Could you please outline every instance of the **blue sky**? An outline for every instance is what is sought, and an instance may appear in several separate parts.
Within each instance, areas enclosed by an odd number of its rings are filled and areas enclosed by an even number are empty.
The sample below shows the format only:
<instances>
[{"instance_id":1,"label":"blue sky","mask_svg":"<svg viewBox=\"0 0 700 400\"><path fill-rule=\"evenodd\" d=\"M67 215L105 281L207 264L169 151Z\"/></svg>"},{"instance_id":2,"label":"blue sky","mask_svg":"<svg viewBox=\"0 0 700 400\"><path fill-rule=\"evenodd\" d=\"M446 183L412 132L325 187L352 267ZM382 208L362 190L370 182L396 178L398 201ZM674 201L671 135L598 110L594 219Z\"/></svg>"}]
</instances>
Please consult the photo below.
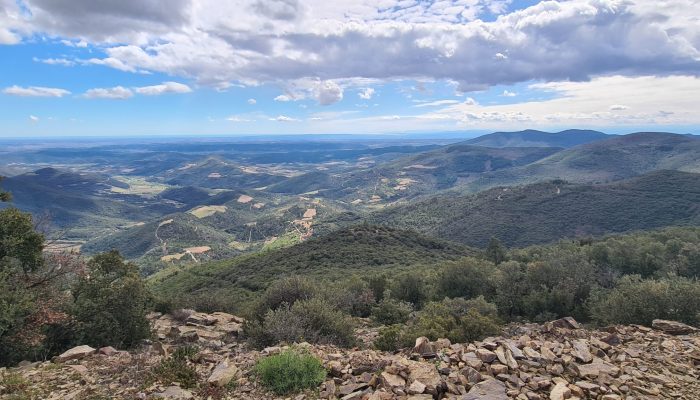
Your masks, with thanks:
<instances>
[{"instance_id":1,"label":"blue sky","mask_svg":"<svg viewBox=\"0 0 700 400\"><path fill-rule=\"evenodd\" d=\"M700 133L696 99L700 96L700 6L692 0L669 0L662 5L623 0L522 1L486 0L413 1L409 0L339 0L331 3L318 0L242 0L226 3L209 0L125 0L117 2L30 0L0 0L0 136L216 135L323 133L380 133L585 128L594 128L618 133L652 129Z\"/></svg>"}]
</instances>

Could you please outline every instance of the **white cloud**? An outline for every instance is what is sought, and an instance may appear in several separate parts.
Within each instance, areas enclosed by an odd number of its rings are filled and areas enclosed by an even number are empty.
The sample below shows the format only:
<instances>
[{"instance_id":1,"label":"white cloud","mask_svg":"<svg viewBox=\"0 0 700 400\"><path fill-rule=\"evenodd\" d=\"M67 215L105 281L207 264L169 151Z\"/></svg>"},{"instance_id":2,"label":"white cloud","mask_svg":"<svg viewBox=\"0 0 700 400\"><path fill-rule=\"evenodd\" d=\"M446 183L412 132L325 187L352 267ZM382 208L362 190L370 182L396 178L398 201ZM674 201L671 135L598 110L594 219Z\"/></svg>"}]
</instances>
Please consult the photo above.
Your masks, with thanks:
<instances>
[{"instance_id":1,"label":"white cloud","mask_svg":"<svg viewBox=\"0 0 700 400\"><path fill-rule=\"evenodd\" d=\"M136 68L127 64L121 60L112 57L108 57L103 59L94 58L80 61L84 64L88 64L99 65L110 67L121 71L130 72L137 72Z\"/></svg>"},{"instance_id":2,"label":"white cloud","mask_svg":"<svg viewBox=\"0 0 700 400\"><path fill-rule=\"evenodd\" d=\"M250 105L254 105L258 102L255 100L257 99L251 98L247 100L247 103Z\"/></svg>"},{"instance_id":3,"label":"white cloud","mask_svg":"<svg viewBox=\"0 0 700 400\"><path fill-rule=\"evenodd\" d=\"M372 88L366 88L361 91L358 94L359 97L364 100L370 100L373 96L375 92L376 91Z\"/></svg>"},{"instance_id":4,"label":"white cloud","mask_svg":"<svg viewBox=\"0 0 700 400\"><path fill-rule=\"evenodd\" d=\"M507 13L509 1L481 0L420 2L405 0L341 0L330 2L323 0L244 0L228 3L212 0L173 0L164 8L159 0L122 0L117 2L25 0L33 16L32 21L12 22L27 31L82 39L105 48L106 56L88 61L129 72L154 71L194 79L200 84L222 87L236 83L250 85L266 82L285 84L302 79L333 81L342 89L334 94L314 96L321 104L336 102L346 85L340 81L361 78L382 81L412 77L458 82L461 91L480 90L493 85L532 81L588 80L600 76L623 74L630 76L681 74L698 74L700 60L699 25L700 3L692 0L669 0L662 2L619 0L593 0L543 1L525 9ZM486 13L502 14L493 21L479 20ZM15 8L10 0L1 0L9 10ZM16 36L15 31L5 29L5 35ZM0 17L0 26L11 19Z\"/></svg>"},{"instance_id":5,"label":"white cloud","mask_svg":"<svg viewBox=\"0 0 700 400\"><path fill-rule=\"evenodd\" d=\"M240 116L232 115L234 116L227 117L226 120L232 122L238 123L247 122L254 122L254 120L245 118Z\"/></svg>"},{"instance_id":6,"label":"white cloud","mask_svg":"<svg viewBox=\"0 0 700 400\"><path fill-rule=\"evenodd\" d=\"M272 118L268 119L271 121L284 122L296 122L301 121L298 119L283 115L279 115L279 116Z\"/></svg>"},{"instance_id":7,"label":"white cloud","mask_svg":"<svg viewBox=\"0 0 700 400\"><path fill-rule=\"evenodd\" d=\"M28 117L30 121L30 122L35 123L39 121L39 117L33 115L29 115L29 117Z\"/></svg>"},{"instance_id":8,"label":"white cloud","mask_svg":"<svg viewBox=\"0 0 700 400\"><path fill-rule=\"evenodd\" d=\"M83 96L90 99L127 99L133 97L133 93L130 89L120 86L109 88L95 88L87 90Z\"/></svg>"},{"instance_id":9,"label":"white cloud","mask_svg":"<svg viewBox=\"0 0 700 400\"><path fill-rule=\"evenodd\" d=\"M69 47L86 48L88 47L88 43L84 40L80 40L76 42L68 40L61 40L62 44Z\"/></svg>"},{"instance_id":10,"label":"white cloud","mask_svg":"<svg viewBox=\"0 0 700 400\"><path fill-rule=\"evenodd\" d=\"M461 104L469 106L474 106L479 104L476 100L471 97L467 97L463 103Z\"/></svg>"},{"instance_id":11,"label":"white cloud","mask_svg":"<svg viewBox=\"0 0 700 400\"><path fill-rule=\"evenodd\" d=\"M34 56L33 61L38 62L39 62L51 65L73 66L77 63L75 61L64 58L52 58L42 59L35 57Z\"/></svg>"},{"instance_id":12,"label":"white cloud","mask_svg":"<svg viewBox=\"0 0 700 400\"><path fill-rule=\"evenodd\" d=\"M513 97L517 96L517 93L509 91L510 90L504 90L501 96L506 97Z\"/></svg>"},{"instance_id":13,"label":"white cloud","mask_svg":"<svg viewBox=\"0 0 700 400\"><path fill-rule=\"evenodd\" d=\"M273 99L275 100L273 101L282 102L287 102L292 101L292 98L290 96L286 95L282 94L284 95L279 95Z\"/></svg>"},{"instance_id":14,"label":"white cloud","mask_svg":"<svg viewBox=\"0 0 700 400\"><path fill-rule=\"evenodd\" d=\"M443 106L460 103L460 101L451 99L446 99L444 100L440 100L429 102L425 102L414 105L413 107L436 107Z\"/></svg>"},{"instance_id":15,"label":"white cloud","mask_svg":"<svg viewBox=\"0 0 700 400\"><path fill-rule=\"evenodd\" d=\"M338 102L343 99L343 89L336 83L332 81L319 82L316 88L315 92L315 96L317 100L320 105L330 105Z\"/></svg>"},{"instance_id":16,"label":"white cloud","mask_svg":"<svg viewBox=\"0 0 700 400\"><path fill-rule=\"evenodd\" d=\"M624 105L619 105L619 104L617 105L613 105L609 107L609 110L612 111L621 111L626 110L630 107L628 107Z\"/></svg>"},{"instance_id":17,"label":"white cloud","mask_svg":"<svg viewBox=\"0 0 700 400\"><path fill-rule=\"evenodd\" d=\"M531 90L549 92L554 98L542 101L529 101L520 103L503 105L490 105L460 104L451 106L435 112L469 126L488 127L513 127L524 121L530 126L545 126L549 125L578 126L645 125L664 124L687 125L700 123L700 116L697 112L697 93L700 93L700 78L689 76L656 77L652 76L637 77L611 76L598 78L588 82L554 82L529 85ZM612 112L626 110L625 114Z\"/></svg>"},{"instance_id":18,"label":"white cloud","mask_svg":"<svg viewBox=\"0 0 700 400\"><path fill-rule=\"evenodd\" d=\"M158 85L139 87L135 88L135 91L140 94L152 96L153 95L160 95L170 93L189 93L193 90L190 87L184 84L176 82L169 81Z\"/></svg>"},{"instance_id":19,"label":"white cloud","mask_svg":"<svg viewBox=\"0 0 700 400\"><path fill-rule=\"evenodd\" d=\"M3 93L10 95L26 97L62 97L71 93L70 91L64 89L34 86L28 87L22 87L15 85L13 86L3 89Z\"/></svg>"}]
</instances>

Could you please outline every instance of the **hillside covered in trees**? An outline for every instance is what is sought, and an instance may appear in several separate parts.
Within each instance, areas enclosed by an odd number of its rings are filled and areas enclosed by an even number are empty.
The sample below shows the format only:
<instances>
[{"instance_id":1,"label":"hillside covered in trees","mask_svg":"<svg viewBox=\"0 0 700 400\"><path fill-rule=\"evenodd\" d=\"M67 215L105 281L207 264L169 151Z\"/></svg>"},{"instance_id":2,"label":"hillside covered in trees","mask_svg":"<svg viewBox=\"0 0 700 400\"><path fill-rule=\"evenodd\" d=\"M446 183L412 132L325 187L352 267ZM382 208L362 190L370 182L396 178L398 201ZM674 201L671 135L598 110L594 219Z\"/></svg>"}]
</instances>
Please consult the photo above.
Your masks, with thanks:
<instances>
[{"instance_id":1,"label":"hillside covered in trees","mask_svg":"<svg viewBox=\"0 0 700 400\"><path fill-rule=\"evenodd\" d=\"M474 195L448 193L436 195L423 200L384 209L363 217L358 215L342 214L326 221L329 227L365 220L372 223L414 230L429 235L482 248L486 246L490 238L495 236L509 246L520 246L551 242L564 238L596 236L608 233L650 229L678 225L696 225L700 223L700 174L674 171L659 171L618 183L601 185L575 184L560 180L521 186L491 189Z\"/></svg>"}]
</instances>

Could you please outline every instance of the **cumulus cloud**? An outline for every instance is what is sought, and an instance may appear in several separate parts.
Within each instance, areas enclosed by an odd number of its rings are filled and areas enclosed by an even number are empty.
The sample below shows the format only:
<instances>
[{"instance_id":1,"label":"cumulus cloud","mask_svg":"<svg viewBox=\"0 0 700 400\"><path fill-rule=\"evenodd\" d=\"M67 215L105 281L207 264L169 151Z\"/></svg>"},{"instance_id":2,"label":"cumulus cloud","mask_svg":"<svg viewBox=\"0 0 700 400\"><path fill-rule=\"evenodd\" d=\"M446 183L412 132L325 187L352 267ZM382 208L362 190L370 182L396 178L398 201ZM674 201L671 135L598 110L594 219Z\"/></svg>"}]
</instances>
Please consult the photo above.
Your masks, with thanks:
<instances>
[{"instance_id":1,"label":"cumulus cloud","mask_svg":"<svg viewBox=\"0 0 700 400\"><path fill-rule=\"evenodd\" d=\"M34 86L28 87L22 87L16 85L3 89L3 93L10 95L26 97L62 97L71 93L70 91L64 89L56 88Z\"/></svg>"},{"instance_id":2,"label":"cumulus cloud","mask_svg":"<svg viewBox=\"0 0 700 400\"><path fill-rule=\"evenodd\" d=\"M284 115L279 115L279 116L272 118L270 118L270 121L285 122L297 122L301 120L295 118Z\"/></svg>"},{"instance_id":3,"label":"cumulus cloud","mask_svg":"<svg viewBox=\"0 0 700 400\"><path fill-rule=\"evenodd\" d=\"M95 88L87 90L83 96L90 99L127 99L132 97L134 93L130 89L120 86L109 88Z\"/></svg>"},{"instance_id":4,"label":"cumulus cloud","mask_svg":"<svg viewBox=\"0 0 700 400\"><path fill-rule=\"evenodd\" d=\"M35 123L39 121L39 117L38 117L34 115L29 115L28 119L29 119L30 122Z\"/></svg>"},{"instance_id":5,"label":"cumulus cloud","mask_svg":"<svg viewBox=\"0 0 700 400\"><path fill-rule=\"evenodd\" d=\"M626 110L630 107L628 107L624 105L619 105L619 104L617 105L613 105L609 107L609 110L612 111L621 111Z\"/></svg>"},{"instance_id":6,"label":"cumulus cloud","mask_svg":"<svg viewBox=\"0 0 700 400\"><path fill-rule=\"evenodd\" d=\"M513 97L517 96L517 93L509 91L510 90L504 90L501 96L506 97Z\"/></svg>"},{"instance_id":7,"label":"cumulus cloud","mask_svg":"<svg viewBox=\"0 0 700 400\"><path fill-rule=\"evenodd\" d=\"M160 95L170 93L188 93L192 91L190 87L184 84L176 82L169 81L158 85L139 87L135 88L135 91L140 94L153 96L154 95Z\"/></svg>"},{"instance_id":8,"label":"cumulus cloud","mask_svg":"<svg viewBox=\"0 0 700 400\"><path fill-rule=\"evenodd\" d=\"M255 100L257 99L251 98L247 100L247 103L250 105L254 105L258 102Z\"/></svg>"},{"instance_id":9,"label":"cumulus cloud","mask_svg":"<svg viewBox=\"0 0 700 400\"><path fill-rule=\"evenodd\" d=\"M358 95L359 97L364 100L370 100L373 96L375 92L376 91L372 88L366 88L362 90L358 93Z\"/></svg>"},{"instance_id":10,"label":"cumulus cloud","mask_svg":"<svg viewBox=\"0 0 700 400\"><path fill-rule=\"evenodd\" d=\"M42 59L35 57L33 59L34 62L40 62L46 64L53 65L72 66L76 64L76 62L75 61L64 58L50 58Z\"/></svg>"},{"instance_id":11,"label":"cumulus cloud","mask_svg":"<svg viewBox=\"0 0 700 400\"><path fill-rule=\"evenodd\" d=\"M519 122L534 126L559 125L574 126L649 125L670 123L681 125L700 123L700 117L695 110L697 106L695 98L700 91L700 78L689 76L677 76L663 77L649 76L637 77L612 76L597 78L589 82L553 82L529 85L531 90L548 92L554 97L548 100L499 105L457 104L434 112L468 126L491 127L513 126ZM615 113L622 110L628 110L624 113Z\"/></svg>"},{"instance_id":12,"label":"cumulus cloud","mask_svg":"<svg viewBox=\"0 0 700 400\"><path fill-rule=\"evenodd\" d=\"M343 99L343 89L336 83L332 81L325 81L318 84L315 91L315 95L317 100L320 105L330 105L338 102Z\"/></svg>"},{"instance_id":13,"label":"cumulus cloud","mask_svg":"<svg viewBox=\"0 0 700 400\"><path fill-rule=\"evenodd\" d=\"M323 0L245 0L229 3L212 0L173 0L164 8L159 0L100 2L85 0L24 0L32 13L31 30L104 44L106 55L92 62L127 71L149 70L194 79L201 84L224 87L233 83L256 84L263 82L284 83L301 79L319 79L323 82L335 82L341 89L320 90L317 99L321 105L339 101L344 79L364 78L386 80L416 77L457 82L461 91L481 90L493 85L532 81L588 80L603 75L698 75L700 70L700 26L696 17L700 12L700 3L692 0L670 0L663 2L616 0L560 0L544 1L522 10L508 12L509 1L485 0L420 2L399 0L342 0L330 2ZM486 21L478 19L488 13L500 15L496 20Z\"/></svg>"},{"instance_id":14,"label":"cumulus cloud","mask_svg":"<svg viewBox=\"0 0 700 400\"><path fill-rule=\"evenodd\" d=\"M284 95L279 95L274 98L274 101L281 102L287 102L292 101L292 99L289 95L283 94Z\"/></svg>"}]
</instances>

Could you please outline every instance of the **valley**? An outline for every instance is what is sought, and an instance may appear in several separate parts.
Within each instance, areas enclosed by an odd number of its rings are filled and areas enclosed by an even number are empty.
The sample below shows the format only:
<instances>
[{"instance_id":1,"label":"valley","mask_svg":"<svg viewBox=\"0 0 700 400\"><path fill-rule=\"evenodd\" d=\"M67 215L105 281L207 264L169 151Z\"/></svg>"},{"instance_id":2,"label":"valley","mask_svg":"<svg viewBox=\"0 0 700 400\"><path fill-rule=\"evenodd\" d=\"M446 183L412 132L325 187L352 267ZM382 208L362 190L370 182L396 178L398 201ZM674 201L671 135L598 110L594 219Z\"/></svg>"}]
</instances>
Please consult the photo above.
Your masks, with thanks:
<instances>
[{"instance_id":1,"label":"valley","mask_svg":"<svg viewBox=\"0 0 700 400\"><path fill-rule=\"evenodd\" d=\"M492 235L510 246L521 246L602 234L698 223L698 174L700 170L700 141L695 137L664 133L636 133L619 137L593 131L529 132L499 132L472 139L396 139L328 138L296 140L292 137L239 140L210 139L187 144L178 140L107 141L46 143L42 147L15 141L2 152L6 176L1 186L14 196L10 204L41 218L50 238L88 255L114 249L138 263L146 276L164 268L227 259L239 255L288 246L358 223L380 224L414 231L471 246L484 247Z\"/></svg>"}]
</instances>

